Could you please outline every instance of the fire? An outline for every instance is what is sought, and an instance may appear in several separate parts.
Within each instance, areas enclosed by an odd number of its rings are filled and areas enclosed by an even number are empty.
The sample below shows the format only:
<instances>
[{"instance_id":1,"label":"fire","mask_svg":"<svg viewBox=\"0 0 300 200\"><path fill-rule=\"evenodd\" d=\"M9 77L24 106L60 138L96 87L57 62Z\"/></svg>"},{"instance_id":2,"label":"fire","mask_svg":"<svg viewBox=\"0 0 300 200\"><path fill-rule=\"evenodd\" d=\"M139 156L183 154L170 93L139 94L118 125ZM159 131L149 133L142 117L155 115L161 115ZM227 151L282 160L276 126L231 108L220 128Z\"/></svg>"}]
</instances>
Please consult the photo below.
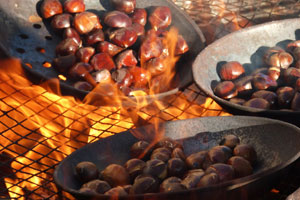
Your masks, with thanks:
<instances>
[{"instance_id":1,"label":"fire","mask_svg":"<svg viewBox=\"0 0 300 200\"><path fill-rule=\"evenodd\" d=\"M133 91L129 97L125 96L115 87L109 83L98 84L93 91L89 93L82 102L72 97L61 96L58 79L51 80L41 85L33 85L26 77L23 71L19 60L15 59L0 60L0 85L0 123L1 131L0 138L1 152L12 156L10 165L14 173L5 176L5 184L9 194L12 199L34 199L39 199L43 198L56 199L55 195L57 190L52 180L52 174L55 166L69 154L88 143L147 123L154 123L158 129L160 123L166 121L191 118L201 116L228 115L214 102L209 98L199 99L199 104L191 102L199 97L193 97L193 89L188 89L186 93L171 95L163 99L158 99L153 95L159 92L157 85L150 88L150 96L142 91ZM161 80L161 85L170 85L174 78L175 72L174 67L178 57L174 54L178 30L172 29L165 37L163 42L167 47L170 57L164 60L164 65L170 66ZM156 135L158 139L163 136L163 131ZM71 199L69 194L64 195ZM60 79L65 80L62 75Z\"/></svg>"}]
</instances>

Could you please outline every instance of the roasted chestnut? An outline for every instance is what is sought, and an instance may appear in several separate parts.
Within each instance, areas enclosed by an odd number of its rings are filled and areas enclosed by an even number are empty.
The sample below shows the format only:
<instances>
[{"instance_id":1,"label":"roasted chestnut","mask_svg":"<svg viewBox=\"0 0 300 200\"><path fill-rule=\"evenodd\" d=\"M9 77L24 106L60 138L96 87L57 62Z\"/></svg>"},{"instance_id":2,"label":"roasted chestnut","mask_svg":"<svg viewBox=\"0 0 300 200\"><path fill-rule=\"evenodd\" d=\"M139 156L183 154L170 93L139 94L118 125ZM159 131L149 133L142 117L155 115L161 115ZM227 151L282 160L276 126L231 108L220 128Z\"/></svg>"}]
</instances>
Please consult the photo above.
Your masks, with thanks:
<instances>
[{"instance_id":1,"label":"roasted chestnut","mask_svg":"<svg viewBox=\"0 0 300 200\"><path fill-rule=\"evenodd\" d=\"M271 66L279 67L285 69L286 69L293 63L294 59L293 59L292 55L287 52L283 51L277 53L275 53L269 57L268 64Z\"/></svg>"},{"instance_id":2,"label":"roasted chestnut","mask_svg":"<svg viewBox=\"0 0 300 200\"><path fill-rule=\"evenodd\" d=\"M158 192L159 188L159 182L154 178L150 176L143 176L145 177L137 178L136 177L136 181L135 179L131 192L132 191L133 194L138 194L153 193Z\"/></svg>"},{"instance_id":3,"label":"roasted chestnut","mask_svg":"<svg viewBox=\"0 0 300 200\"><path fill-rule=\"evenodd\" d=\"M248 93L252 92L253 88L252 85L252 81L253 77L251 76L247 76L240 78L235 81L234 83L239 94L242 95L248 95Z\"/></svg>"},{"instance_id":4,"label":"roasted chestnut","mask_svg":"<svg viewBox=\"0 0 300 200\"><path fill-rule=\"evenodd\" d=\"M134 186L131 185L124 185L126 186L122 186L126 193L129 194L130 194L131 190L132 192L132 187Z\"/></svg>"},{"instance_id":5,"label":"roasted chestnut","mask_svg":"<svg viewBox=\"0 0 300 200\"><path fill-rule=\"evenodd\" d=\"M128 69L126 68L122 68L117 70L112 73L112 78L117 84L120 89L124 88L125 87L130 87L130 86L132 83L133 78Z\"/></svg>"},{"instance_id":6,"label":"roasted chestnut","mask_svg":"<svg viewBox=\"0 0 300 200\"><path fill-rule=\"evenodd\" d=\"M56 29L60 29L69 28L71 25L72 16L69 14L64 14L66 13L62 14L61 14L54 16L51 22L51 24L52 28Z\"/></svg>"},{"instance_id":7,"label":"roasted chestnut","mask_svg":"<svg viewBox=\"0 0 300 200\"><path fill-rule=\"evenodd\" d=\"M53 59L53 65L59 72L64 73L68 71L69 71L69 70L76 62L76 56L73 54L72 54L65 56L61 56L57 58Z\"/></svg>"},{"instance_id":8,"label":"roasted chestnut","mask_svg":"<svg viewBox=\"0 0 300 200\"><path fill-rule=\"evenodd\" d=\"M93 86L89 83L85 81L76 81L78 82L74 83L73 87L79 90L87 91L91 91L93 88Z\"/></svg>"},{"instance_id":9,"label":"roasted chestnut","mask_svg":"<svg viewBox=\"0 0 300 200\"><path fill-rule=\"evenodd\" d=\"M216 173L212 172L208 174L206 174L203 176L202 177L199 181L197 185L197 187L204 187L213 185L219 183L220 181L219 175Z\"/></svg>"},{"instance_id":10,"label":"roasted chestnut","mask_svg":"<svg viewBox=\"0 0 300 200\"><path fill-rule=\"evenodd\" d=\"M179 147L175 148L172 152L171 157L174 158L179 158L183 160L184 162L186 158L186 157L182 149L183 148L177 148Z\"/></svg>"},{"instance_id":11,"label":"roasted chestnut","mask_svg":"<svg viewBox=\"0 0 300 200\"><path fill-rule=\"evenodd\" d=\"M190 155L186 158L186 161L185 161L188 167L188 168L193 169L197 169L201 168L207 154L207 151L199 151L201 152L194 153Z\"/></svg>"},{"instance_id":12,"label":"roasted chestnut","mask_svg":"<svg viewBox=\"0 0 300 200\"><path fill-rule=\"evenodd\" d=\"M69 71L69 75L74 78L78 79L79 78L87 78L85 77L89 78L91 75L89 74L93 69L91 65L87 63L83 63L81 61L80 63L76 63Z\"/></svg>"},{"instance_id":13,"label":"roasted chestnut","mask_svg":"<svg viewBox=\"0 0 300 200\"><path fill-rule=\"evenodd\" d=\"M185 185L181 183L164 183L166 184L161 184L160 188L160 192L176 192L183 191L187 189Z\"/></svg>"},{"instance_id":14,"label":"roasted chestnut","mask_svg":"<svg viewBox=\"0 0 300 200\"><path fill-rule=\"evenodd\" d=\"M231 180L234 178L235 174L234 169L231 165L220 163L216 163L207 168L205 172L206 174L213 173L211 172L218 174L220 182Z\"/></svg>"},{"instance_id":15,"label":"roasted chestnut","mask_svg":"<svg viewBox=\"0 0 300 200\"><path fill-rule=\"evenodd\" d=\"M145 26L147 22L147 13L145 9L143 8L136 8L132 14L131 13L131 18L133 23L137 23L143 26Z\"/></svg>"},{"instance_id":16,"label":"roasted chestnut","mask_svg":"<svg viewBox=\"0 0 300 200\"><path fill-rule=\"evenodd\" d=\"M300 78L298 79L297 80L295 84L295 91L300 92Z\"/></svg>"},{"instance_id":17,"label":"roasted chestnut","mask_svg":"<svg viewBox=\"0 0 300 200\"><path fill-rule=\"evenodd\" d=\"M216 146L210 149L207 154L204 161L202 166L203 166L204 169L208 168L211 165L215 163L226 163L229 158L231 157L232 153L231 149L228 147L223 145L221 146Z\"/></svg>"},{"instance_id":18,"label":"roasted chestnut","mask_svg":"<svg viewBox=\"0 0 300 200\"><path fill-rule=\"evenodd\" d=\"M130 178L128 173L126 169L120 165L114 164L109 164L101 173L101 178L106 181L112 186L114 187L118 186L127 185L130 183Z\"/></svg>"},{"instance_id":19,"label":"roasted chestnut","mask_svg":"<svg viewBox=\"0 0 300 200\"><path fill-rule=\"evenodd\" d=\"M115 60L117 68L120 69L124 66L129 67L134 67L136 66L138 62L135 56L134 55L133 50L126 50L124 51L118 55L116 59Z\"/></svg>"},{"instance_id":20,"label":"roasted chestnut","mask_svg":"<svg viewBox=\"0 0 300 200\"><path fill-rule=\"evenodd\" d=\"M80 61L85 63L89 63L90 59L94 54L95 53L95 49L92 47L84 47L80 48L76 53L76 56Z\"/></svg>"},{"instance_id":21,"label":"roasted chestnut","mask_svg":"<svg viewBox=\"0 0 300 200\"><path fill-rule=\"evenodd\" d=\"M179 158L173 158L169 160L168 161L167 167L168 171L168 175L170 176L174 176L181 177L187 169L185 162Z\"/></svg>"},{"instance_id":22,"label":"roasted chestnut","mask_svg":"<svg viewBox=\"0 0 300 200\"><path fill-rule=\"evenodd\" d=\"M237 96L238 93L236 88L233 82L231 81L225 81L218 83L214 90L214 93L218 96L225 99L229 99Z\"/></svg>"},{"instance_id":23,"label":"roasted chestnut","mask_svg":"<svg viewBox=\"0 0 300 200\"><path fill-rule=\"evenodd\" d=\"M111 56L114 56L123 50L124 49L120 47L109 42L105 41L98 43L97 49L98 51L103 53L107 53Z\"/></svg>"},{"instance_id":24,"label":"roasted chestnut","mask_svg":"<svg viewBox=\"0 0 300 200\"><path fill-rule=\"evenodd\" d=\"M236 156L240 156L244 158L249 161L252 165L255 164L255 163L257 159L257 154L255 150L251 145L247 144L240 144L238 145L234 148L233 153Z\"/></svg>"},{"instance_id":25,"label":"roasted chestnut","mask_svg":"<svg viewBox=\"0 0 300 200\"><path fill-rule=\"evenodd\" d=\"M43 18L47 19L55 15L63 13L63 7L59 0L44 0L41 5L40 10Z\"/></svg>"},{"instance_id":26,"label":"roasted chestnut","mask_svg":"<svg viewBox=\"0 0 300 200\"><path fill-rule=\"evenodd\" d=\"M115 187L104 193L104 195L108 195L113 197L117 197L116 198L120 196L124 196L128 195L126 191L125 191L123 187L119 186L118 186L116 187Z\"/></svg>"},{"instance_id":27,"label":"roasted chestnut","mask_svg":"<svg viewBox=\"0 0 300 200\"><path fill-rule=\"evenodd\" d=\"M164 59L162 57L158 57L156 58L150 59L144 66L151 75L151 76L155 76L160 75L167 70L168 64L167 66L164 62Z\"/></svg>"},{"instance_id":28,"label":"roasted chestnut","mask_svg":"<svg viewBox=\"0 0 300 200\"><path fill-rule=\"evenodd\" d=\"M151 153L149 143L145 141L139 141L135 143L134 143L130 149L130 154L132 158L139 158L141 159L148 155L149 155L150 151Z\"/></svg>"},{"instance_id":29,"label":"roasted chestnut","mask_svg":"<svg viewBox=\"0 0 300 200\"><path fill-rule=\"evenodd\" d=\"M261 73L258 73L253 76L252 84L256 89L260 90L264 90L269 88L270 87L277 87L278 83L269 76Z\"/></svg>"},{"instance_id":30,"label":"roasted chestnut","mask_svg":"<svg viewBox=\"0 0 300 200\"><path fill-rule=\"evenodd\" d=\"M160 160L164 162L166 162L170 159L171 155L171 151L167 148L161 147L162 148L158 148L153 151L151 155L151 159L156 159Z\"/></svg>"},{"instance_id":31,"label":"roasted chestnut","mask_svg":"<svg viewBox=\"0 0 300 200\"><path fill-rule=\"evenodd\" d=\"M295 111L300 111L300 93L298 92L296 92L292 101L291 105L291 109Z\"/></svg>"},{"instance_id":32,"label":"roasted chestnut","mask_svg":"<svg viewBox=\"0 0 300 200\"><path fill-rule=\"evenodd\" d=\"M89 45L93 45L99 42L100 42L104 41L105 37L104 39L104 34L102 30L103 29L96 29L92 31L86 35L85 40L86 44Z\"/></svg>"},{"instance_id":33,"label":"roasted chestnut","mask_svg":"<svg viewBox=\"0 0 300 200\"><path fill-rule=\"evenodd\" d=\"M264 90L260 90L258 91L253 93L251 98L261 98L266 100L271 104L269 105L274 105L277 101L277 97L276 93L275 93L271 91Z\"/></svg>"},{"instance_id":34,"label":"roasted chestnut","mask_svg":"<svg viewBox=\"0 0 300 200\"><path fill-rule=\"evenodd\" d=\"M86 34L95 29L99 29L103 27L102 26L100 23L100 21L97 15L91 12L87 12L87 11L75 15L74 20L74 26L76 30L77 30L79 34Z\"/></svg>"},{"instance_id":35,"label":"roasted chestnut","mask_svg":"<svg viewBox=\"0 0 300 200\"><path fill-rule=\"evenodd\" d=\"M175 55L180 55L186 53L189 49L189 47L182 35L178 35L177 40L177 41L175 49Z\"/></svg>"},{"instance_id":36,"label":"roasted chestnut","mask_svg":"<svg viewBox=\"0 0 300 200\"><path fill-rule=\"evenodd\" d=\"M109 39L115 44L121 47L126 48L131 46L136 42L137 38L137 34L134 30L129 27L130 28L121 28L114 31L109 35Z\"/></svg>"},{"instance_id":37,"label":"roasted chestnut","mask_svg":"<svg viewBox=\"0 0 300 200\"><path fill-rule=\"evenodd\" d=\"M127 13L132 13L134 10L136 6L136 0L111 0L111 1L113 5L116 10L121 11Z\"/></svg>"},{"instance_id":38,"label":"roasted chestnut","mask_svg":"<svg viewBox=\"0 0 300 200\"><path fill-rule=\"evenodd\" d=\"M112 11L107 13L104 19L104 23L110 27L117 28L128 27L132 25L132 21L130 17L126 14L124 12L116 11Z\"/></svg>"},{"instance_id":39,"label":"roasted chestnut","mask_svg":"<svg viewBox=\"0 0 300 200\"><path fill-rule=\"evenodd\" d=\"M136 32L137 36L143 36L145 34L145 30L144 26L141 25L137 23L133 23L130 27L130 29L134 30Z\"/></svg>"},{"instance_id":40,"label":"roasted chestnut","mask_svg":"<svg viewBox=\"0 0 300 200\"><path fill-rule=\"evenodd\" d=\"M131 67L129 70L130 74L132 74L133 78L134 87L137 88L144 88L150 82L151 76L151 75L147 70L140 67Z\"/></svg>"},{"instance_id":41,"label":"roasted chestnut","mask_svg":"<svg viewBox=\"0 0 300 200\"><path fill-rule=\"evenodd\" d=\"M281 73L281 69L280 67L272 66L268 69L268 75L271 79L275 80L275 81L279 79Z\"/></svg>"},{"instance_id":42,"label":"roasted chestnut","mask_svg":"<svg viewBox=\"0 0 300 200\"><path fill-rule=\"evenodd\" d=\"M70 38L74 40L77 44L80 48L82 44L82 43L81 39L79 35L75 29L71 28L66 28L63 33L63 38L65 39Z\"/></svg>"},{"instance_id":43,"label":"roasted chestnut","mask_svg":"<svg viewBox=\"0 0 300 200\"><path fill-rule=\"evenodd\" d=\"M71 54L75 54L79 47L77 42L73 39L72 38L68 38L64 40L59 43L56 48L56 55L59 56L66 56Z\"/></svg>"},{"instance_id":44,"label":"roasted chestnut","mask_svg":"<svg viewBox=\"0 0 300 200\"><path fill-rule=\"evenodd\" d=\"M228 164L233 166L232 167L234 168L236 178L237 177L243 177L249 175L253 173L253 169L250 162L244 158L240 156L233 156L228 160Z\"/></svg>"},{"instance_id":45,"label":"roasted chestnut","mask_svg":"<svg viewBox=\"0 0 300 200\"><path fill-rule=\"evenodd\" d=\"M295 67L290 67L284 71L284 79L287 84L292 86L295 85L296 81L300 78L300 69L294 68Z\"/></svg>"},{"instance_id":46,"label":"roasted chestnut","mask_svg":"<svg viewBox=\"0 0 300 200\"><path fill-rule=\"evenodd\" d=\"M238 98L234 97L236 98L231 98L229 101L236 104L243 105L246 101L247 100L240 98Z\"/></svg>"},{"instance_id":47,"label":"roasted chestnut","mask_svg":"<svg viewBox=\"0 0 300 200\"><path fill-rule=\"evenodd\" d=\"M145 162L139 159L133 158L135 159L128 160L125 164L124 166L125 168L128 172L131 179L132 180L133 180L139 175L142 173L145 166L146 165Z\"/></svg>"},{"instance_id":48,"label":"roasted chestnut","mask_svg":"<svg viewBox=\"0 0 300 200\"><path fill-rule=\"evenodd\" d=\"M187 190L188 189L196 188L198 184L201 179L205 174L203 170L196 169L198 170L196 171L192 170L188 171L188 172L184 177L183 181L181 183L186 186Z\"/></svg>"},{"instance_id":49,"label":"roasted chestnut","mask_svg":"<svg viewBox=\"0 0 300 200\"><path fill-rule=\"evenodd\" d=\"M236 145L240 144L240 140L236 135L228 134L230 135L226 135L222 140L220 143L220 145L224 145L232 149L234 149Z\"/></svg>"},{"instance_id":50,"label":"roasted chestnut","mask_svg":"<svg viewBox=\"0 0 300 200\"><path fill-rule=\"evenodd\" d=\"M93 180L86 183L82 185L82 188L88 188L96 192L96 193L103 194L112 188L111 187L106 181L101 181L103 180L95 179L97 180Z\"/></svg>"},{"instance_id":51,"label":"roasted chestnut","mask_svg":"<svg viewBox=\"0 0 300 200\"><path fill-rule=\"evenodd\" d=\"M115 64L113 60L109 54L105 53L98 53L92 57L91 62L90 62L94 69L97 70L106 69L110 71L111 70L115 68Z\"/></svg>"},{"instance_id":52,"label":"roasted chestnut","mask_svg":"<svg viewBox=\"0 0 300 200\"><path fill-rule=\"evenodd\" d=\"M146 162L146 165L143 171L143 174L149 175L153 177L157 178L161 180L165 179L167 176L167 165L162 161L157 159L153 159Z\"/></svg>"},{"instance_id":53,"label":"roasted chestnut","mask_svg":"<svg viewBox=\"0 0 300 200\"><path fill-rule=\"evenodd\" d=\"M84 183L91 181L98 178L99 174L98 168L97 167L94 163L85 161L77 164L75 168L76 172L76 176Z\"/></svg>"},{"instance_id":54,"label":"roasted chestnut","mask_svg":"<svg viewBox=\"0 0 300 200\"><path fill-rule=\"evenodd\" d=\"M153 11L149 16L148 20L151 25L151 27L155 30L167 28L171 23L172 21L172 16L171 11L168 7L164 6L159 6L161 7L156 7Z\"/></svg>"},{"instance_id":55,"label":"roasted chestnut","mask_svg":"<svg viewBox=\"0 0 300 200\"><path fill-rule=\"evenodd\" d=\"M159 57L162 54L163 50L163 46L161 38L157 37L157 36L155 33L151 32L152 33L148 34L142 43L139 50L139 57L141 61L142 65L146 62L153 58Z\"/></svg>"},{"instance_id":56,"label":"roasted chestnut","mask_svg":"<svg viewBox=\"0 0 300 200\"><path fill-rule=\"evenodd\" d=\"M93 73L92 74L93 77L97 84L98 83L111 83L111 72L110 74L109 70L105 69L101 69L103 70L99 70Z\"/></svg>"},{"instance_id":57,"label":"roasted chestnut","mask_svg":"<svg viewBox=\"0 0 300 200\"><path fill-rule=\"evenodd\" d=\"M295 90L291 87L285 86L287 87L281 87L277 89L276 93L278 97L278 105L282 108L287 108L289 107L292 100L294 96L295 92Z\"/></svg>"},{"instance_id":58,"label":"roasted chestnut","mask_svg":"<svg viewBox=\"0 0 300 200\"><path fill-rule=\"evenodd\" d=\"M64 4L64 9L66 12L73 13L77 13L84 12L85 10L85 5L84 0L66 0Z\"/></svg>"},{"instance_id":59,"label":"roasted chestnut","mask_svg":"<svg viewBox=\"0 0 300 200\"><path fill-rule=\"evenodd\" d=\"M269 109L270 107L270 103L266 100L262 98L253 98L249 100L244 103L243 105L249 107L261 109Z\"/></svg>"},{"instance_id":60,"label":"roasted chestnut","mask_svg":"<svg viewBox=\"0 0 300 200\"><path fill-rule=\"evenodd\" d=\"M233 80L237 78L243 74L245 73L244 67L238 62L236 61L230 61L232 62L228 62L221 66L219 74L220 74L220 78L223 80L229 81Z\"/></svg>"},{"instance_id":61,"label":"roasted chestnut","mask_svg":"<svg viewBox=\"0 0 300 200\"><path fill-rule=\"evenodd\" d=\"M166 138L163 138L160 140L155 144L155 148L158 148L163 147L167 148L172 151L175 148L182 148L181 144L174 140L168 137L164 137Z\"/></svg>"}]
</instances>

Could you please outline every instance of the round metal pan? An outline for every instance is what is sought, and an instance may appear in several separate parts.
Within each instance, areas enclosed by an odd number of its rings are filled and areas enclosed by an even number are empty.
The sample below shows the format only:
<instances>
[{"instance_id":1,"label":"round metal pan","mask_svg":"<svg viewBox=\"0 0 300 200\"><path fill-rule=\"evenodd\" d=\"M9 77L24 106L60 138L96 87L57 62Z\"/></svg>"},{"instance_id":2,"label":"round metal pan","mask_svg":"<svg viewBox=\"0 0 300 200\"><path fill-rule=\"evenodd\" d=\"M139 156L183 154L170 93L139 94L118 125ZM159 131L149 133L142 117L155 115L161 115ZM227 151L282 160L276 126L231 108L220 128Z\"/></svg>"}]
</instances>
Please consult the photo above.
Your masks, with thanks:
<instances>
[{"instance_id":1,"label":"round metal pan","mask_svg":"<svg viewBox=\"0 0 300 200\"><path fill-rule=\"evenodd\" d=\"M42 21L38 14L41 0L10 0L8 1L0 1L0 43L2 43L8 53L12 56L17 57L22 59L24 63L31 63L32 69L24 65L24 67L29 73L29 77L33 77L33 81L38 82L58 77L59 73L53 67L49 68L42 67L44 62L51 62L55 55L55 47L62 38L52 31L49 21ZM185 87L192 82L192 73L191 66L198 53L203 49L205 40L201 31L195 23L179 8L171 0L137 0L137 8L146 8L147 12L153 6L168 6L171 10L173 19L171 26L177 27L189 45L190 51L185 54L181 58L177 63L176 68L180 81L172 90L162 93L157 94L157 98L172 94ZM86 6L86 10L96 13L102 17L105 10L113 10L109 0L84 0ZM72 85L74 83L70 80L65 81L61 81L61 85L62 93L66 95L71 95L82 98L89 92L75 89ZM42 47L45 51L43 54L39 51Z\"/></svg>"},{"instance_id":2,"label":"round metal pan","mask_svg":"<svg viewBox=\"0 0 300 200\"><path fill-rule=\"evenodd\" d=\"M163 124L159 127L159 131L164 131L166 137L175 139L182 143L186 154L213 147L218 144L225 134L234 134L240 137L242 143L247 143L253 145L257 152L258 156L258 161L254 169L254 174L249 176L215 185L210 187L206 187L180 192L164 193L140 195L132 195L124 197L120 197L120 199L189 199L231 199L250 199L255 195L260 195L264 192L268 191L274 182L285 170L290 165L299 157L300 143L300 129L293 125L279 121L265 118L238 116L231 116L227 117L207 117L176 121ZM110 197L105 195L89 196L81 194L77 191L81 186L75 175L75 167L79 162L88 161L95 163L100 170L102 170L111 163L124 164L130 158L129 151L130 146L138 140L136 136L140 139L151 141L156 132L154 126L146 126L134 130L130 132L125 132L106 138L85 146L74 152L60 163L56 168L54 174L55 183L61 188L79 199L109 199Z\"/></svg>"},{"instance_id":3,"label":"round metal pan","mask_svg":"<svg viewBox=\"0 0 300 200\"><path fill-rule=\"evenodd\" d=\"M294 111L296 112L281 110L262 110L239 105L220 98L215 95L212 89L215 83L220 81L220 80L217 70L217 66L224 61L238 61L243 64L246 70L246 74L251 74L255 69L263 67L264 65L262 58L264 51L269 47L278 46L285 47L286 44L292 40L300 40L300 22L298 18L296 19L289 19L271 22L251 27L234 32L216 41L204 49L197 57L193 65L193 76L196 83L207 95L211 97L231 113L236 114L261 116L274 118L287 121L295 124L300 125L300 111Z\"/></svg>"}]
</instances>

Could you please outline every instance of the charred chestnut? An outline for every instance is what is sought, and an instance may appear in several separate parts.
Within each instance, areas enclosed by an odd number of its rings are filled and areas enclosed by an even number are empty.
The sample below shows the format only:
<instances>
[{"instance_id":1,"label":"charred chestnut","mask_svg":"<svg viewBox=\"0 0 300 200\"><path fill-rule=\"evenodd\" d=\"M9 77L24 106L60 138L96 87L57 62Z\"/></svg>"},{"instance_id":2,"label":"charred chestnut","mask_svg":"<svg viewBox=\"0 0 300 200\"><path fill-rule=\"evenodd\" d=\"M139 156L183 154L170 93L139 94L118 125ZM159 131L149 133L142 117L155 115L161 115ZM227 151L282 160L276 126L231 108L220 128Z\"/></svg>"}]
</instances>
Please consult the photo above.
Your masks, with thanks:
<instances>
[{"instance_id":1,"label":"charred chestnut","mask_svg":"<svg viewBox=\"0 0 300 200\"><path fill-rule=\"evenodd\" d=\"M94 163L85 161L77 164L75 170L76 168L76 174L79 179L84 183L85 183L98 178L99 174L99 172L96 165Z\"/></svg>"},{"instance_id":2,"label":"charred chestnut","mask_svg":"<svg viewBox=\"0 0 300 200\"><path fill-rule=\"evenodd\" d=\"M247 144L240 144L238 145L234 148L233 153L236 156L240 156L244 158L249 161L252 165L256 162L257 158L257 154L255 150L251 145Z\"/></svg>"},{"instance_id":3,"label":"charred chestnut","mask_svg":"<svg viewBox=\"0 0 300 200\"><path fill-rule=\"evenodd\" d=\"M127 13L132 13L134 10L136 6L136 0L111 0L111 1L113 5L116 10L121 11Z\"/></svg>"},{"instance_id":4,"label":"charred chestnut","mask_svg":"<svg viewBox=\"0 0 300 200\"><path fill-rule=\"evenodd\" d=\"M219 74L220 72L220 78L223 80L225 80L229 81L233 80L237 78L243 74L245 73L244 67L238 62L236 61L232 61L230 62L225 63L227 64L222 65Z\"/></svg>"},{"instance_id":5,"label":"charred chestnut","mask_svg":"<svg viewBox=\"0 0 300 200\"><path fill-rule=\"evenodd\" d=\"M167 167L168 169L168 175L170 176L174 176L181 177L183 175L187 168L184 161L179 158L173 158L169 160L168 161Z\"/></svg>"},{"instance_id":6,"label":"charred chestnut","mask_svg":"<svg viewBox=\"0 0 300 200\"><path fill-rule=\"evenodd\" d=\"M73 13L77 13L84 12L85 10L85 5L84 0L66 0L64 4L64 9L66 12Z\"/></svg>"},{"instance_id":7,"label":"charred chestnut","mask_svg":"<svg viewBox=\"0 0 300 200\"><path fill-rule=\"evenodd\" d=\"M86 183L82 185L82 188L87 188L92 189L90 190L97 192L95 193L103 194L112 188L111 187L106 181L103 181L96 179L97 180L93 180Z\"/></svg>"},{"instance_id":8,"label":"charred chestnut","mask_svg":"<svg viewBox=\"0 0 300 200\"><path fill-rule=\"evenodd\" d=\"M41 10L42 17L46 19L51 17L55 15L63 13L63 7L59 0L44 0L41 5L40 12Z\"/></svg>"},{"instance_id":9,"label":"charred chestnut","mask_svg":"<svg viewBox=\"0 0 300 200\"><path fill-rule=\"evenodd\" d=\"M110 27L117 28L128 27L132 25L132 21L130 17L126 14L122 12L118 11L112 11L107 13L104 19L104 23Z\"/></svg>"},{"instance_id":10,"label":"charred chestnut","mask_svg":"<svg viewBox=\"0 0 300 200\"><path fill-rule=\"evenodd\" d=\"M112 164L108 166L101 172L101 178L106 181L112 186L116 187L117 186L128 185L130 182L130 178L128 173L125 168L120 165L114 164Z\"/></svg>"},{"instance_id":11,"label":"charred chestnut","mask_svg":"<svg viewBox=\"0 0 300 200\"><path fill-rule=\"evenodd\" d=\"M214 92L216 95L220 97L225 99L229 99L234 97L237 96L238 93L236 88L233 82L231 81L225 81L221 82L215 87Z\"/></svg>"},{"instance_id":12,"label":"charred chestnut","mask_svg":"<svg viewBox=\"0 0 300 200\"><path fill-rule=\"evenodd\" d=\"M124 166L125 168L128 172L131 179L132 180L133 180L139 175L142 173L145 166L146 165L145 162L139 159L133 158L135 159L128 160L125 164Z\"/></svg>"},{"instance_id":13,"label":"charred chestnut","mask_svg":"<svg viewBox=\"0 0 300 200\"><path fill-rule=\"evenodd\" d=\"M233 156L228 160L228 164L233 166L232 167L234 168L236 178L237 177L243 177L249 175L253 173L253 169L250 162L242 157L240 156Z\"/></svg>"}]
</instances>

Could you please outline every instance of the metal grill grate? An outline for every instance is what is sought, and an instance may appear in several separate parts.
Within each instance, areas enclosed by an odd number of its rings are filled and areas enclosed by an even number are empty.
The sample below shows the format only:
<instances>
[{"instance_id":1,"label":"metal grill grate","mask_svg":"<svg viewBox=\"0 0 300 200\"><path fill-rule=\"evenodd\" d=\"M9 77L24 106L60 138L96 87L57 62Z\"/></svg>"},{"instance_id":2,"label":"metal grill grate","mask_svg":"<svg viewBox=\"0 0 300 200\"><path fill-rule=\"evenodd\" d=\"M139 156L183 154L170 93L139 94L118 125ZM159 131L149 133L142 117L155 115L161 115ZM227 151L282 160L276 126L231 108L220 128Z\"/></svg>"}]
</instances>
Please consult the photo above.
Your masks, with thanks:
<instances>
[{"instance_id":1,"label":"metal grill grate","mask_svg":"<svg viewBox=\"0 0 300 200\"><path fill-rule=\"evenodd\" d=\"M1 74L0 83L0 192L0 199L74 199L69 195L57 190L52 179L52 174L56 164L69 154L87 143L127 130L136 126L137 121L132 120L124 110L114 107L97 107L81 104L70 98L58 96L48 92L42 87L31 85L23 77ZM292 0L253 1L247 0L173 0L176 4L187 12L192 17L202 30L207 40L207 44L233 31L256 24L278 19L298 17L300 13L300 1ZM215 116L228 115L214 101L206 97L194 84L189 87L166 99L158 104L152 104L142 108L138 111L138 115L142 118L142 122L150 123L157 120L167 121L207 116ZM300 185L299 175L291 174L272 191L262 195L262 199L284 199Z\"/></svg>"}]
</instances>

